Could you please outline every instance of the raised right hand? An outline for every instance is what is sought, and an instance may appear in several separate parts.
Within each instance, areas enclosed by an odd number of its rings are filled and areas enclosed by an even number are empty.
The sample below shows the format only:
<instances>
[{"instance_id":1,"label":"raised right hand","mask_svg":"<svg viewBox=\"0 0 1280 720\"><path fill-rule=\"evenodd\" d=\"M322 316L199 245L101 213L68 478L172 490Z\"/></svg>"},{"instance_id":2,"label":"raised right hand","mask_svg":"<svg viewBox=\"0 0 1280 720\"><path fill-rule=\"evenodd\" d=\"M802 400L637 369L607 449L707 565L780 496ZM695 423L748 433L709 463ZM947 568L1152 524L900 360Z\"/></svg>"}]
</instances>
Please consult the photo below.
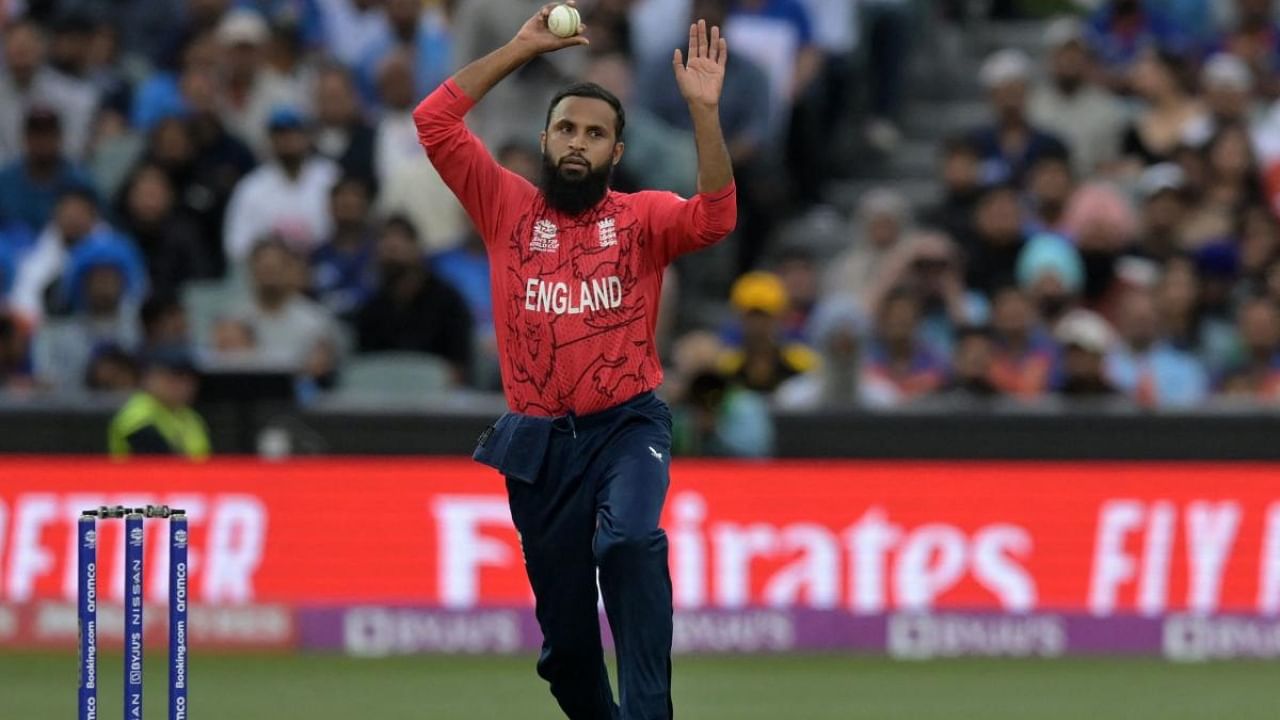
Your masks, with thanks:
<instances>
[{"instance_id":1,"label":"raised right hand","mask_svg":"<svg viewBox=\"0 0 1280 720\"><path fill-rule=\"evenodd\" d=\"M550 31L547 24L547 19L552 9L561 3L551 3L544 6L522 26L512 42L533 55L540 55L565 48L589 44L589 40L585 37L586 24L582 25L579 34L566 38L561 38ZM567 5L575 5L574 0L568 0Z\"/></svg>"}]
</instances>

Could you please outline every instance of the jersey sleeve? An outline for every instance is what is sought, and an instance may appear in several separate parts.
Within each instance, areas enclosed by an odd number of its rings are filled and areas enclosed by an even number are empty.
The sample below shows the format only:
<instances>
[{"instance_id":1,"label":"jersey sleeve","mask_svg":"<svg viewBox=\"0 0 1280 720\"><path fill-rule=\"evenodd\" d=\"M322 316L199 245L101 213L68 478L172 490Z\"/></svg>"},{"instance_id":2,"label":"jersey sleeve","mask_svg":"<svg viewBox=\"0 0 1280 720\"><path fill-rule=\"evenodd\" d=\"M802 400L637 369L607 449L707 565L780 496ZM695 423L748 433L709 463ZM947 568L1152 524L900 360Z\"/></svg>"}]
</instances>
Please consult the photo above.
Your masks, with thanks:
<instances>
[{"instance_id":1,"label":"jersey sleeve","mask_svg":"<svg viewBox=\"0 0 1280 720\"><path fill-rule=\"evenodd\" d=\"M736 185L731 183L727 187L713 193L701 193L687 200L671 192L647 192L639 194L647 200L647 225L654 244L655 259L660 266L665 266L681 255L711 246L725 237L736 227L737 207Z\"/></svg>"},{"instance_id":2,"label":"jersey sleeve","mask_svg":"<svg viewBox=\"0 0 1280 720\"><path fill-rule=\"evenodd\" d=\"M503 213L510 207L524 205L513 201L528 199L535 191L531 184L502 167L493 159L481 141L466 127L463 117L476 104L450 79L425 98L413 113L420 141L429 159L445 183L456 196L487 244L493 241L504 221Z\"/></svg>"}]
</instances>

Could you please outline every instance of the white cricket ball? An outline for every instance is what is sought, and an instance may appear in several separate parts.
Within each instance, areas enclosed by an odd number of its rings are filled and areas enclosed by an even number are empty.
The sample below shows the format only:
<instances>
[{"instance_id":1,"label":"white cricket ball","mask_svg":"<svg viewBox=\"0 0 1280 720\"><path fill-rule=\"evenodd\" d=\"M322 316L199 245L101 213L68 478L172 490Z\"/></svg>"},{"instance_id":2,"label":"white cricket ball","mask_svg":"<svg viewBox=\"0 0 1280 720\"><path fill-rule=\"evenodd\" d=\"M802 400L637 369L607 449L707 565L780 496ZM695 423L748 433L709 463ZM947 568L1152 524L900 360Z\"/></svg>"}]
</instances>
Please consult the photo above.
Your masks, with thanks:
<instances>
[{"instance_id":1,"label":"white cricket ball","mask_svg":"<svg viewBox=\"0 0 1280 720\"><path fill-rule=\"evenodd\" d=\"M578 34L580 27L580 15L577 9L569 5L561 4L552 9L548 16L547 23L549 30L558 37L567 38Z\"/></svg>"}]
</instances>

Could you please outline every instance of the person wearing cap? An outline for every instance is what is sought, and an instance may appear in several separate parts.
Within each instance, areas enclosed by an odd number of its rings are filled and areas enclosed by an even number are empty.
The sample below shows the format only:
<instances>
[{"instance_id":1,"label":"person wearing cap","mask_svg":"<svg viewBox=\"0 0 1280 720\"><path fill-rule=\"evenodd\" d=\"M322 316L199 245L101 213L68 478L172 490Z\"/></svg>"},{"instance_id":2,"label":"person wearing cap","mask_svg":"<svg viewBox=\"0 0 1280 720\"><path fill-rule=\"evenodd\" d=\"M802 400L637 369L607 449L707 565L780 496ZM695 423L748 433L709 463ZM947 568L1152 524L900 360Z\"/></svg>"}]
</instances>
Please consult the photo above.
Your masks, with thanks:
<instances>
[{"instance_id":1,"label":"person wearing cap","mask_svg":"<svg viewBox=\"0 0 1280 720\"><path fill-rule=\"evenodd\" d=\"M1054 324L1078 302L1085 281L1085 265L1076 248L1067 238L1049 233L1041 233L1033 236L1024 246L1018 256L1015 270L1017 285L1027 296L1041 321L1050 325Z\"/></svg>"},{"instance_id":2,"label":"person wearing cap","mask_svg":"<svg viewBox=\"0 0 1280 720\"><path fill-rule=\"evenodd\" d=\"M1141 205L1141 228L1135 253L1153 260L1164 262L1182 253L1181 236L1182 226L1190 211L1186 196L1186 178L1181 166L1173 163L1161 163L1149 167L1139 176L1136 186L1136 192Z\"/></svg>"},{"instance_id":3,"label":"person wearing cap","mask_svg":"<svg viewBox=\"0 0 1280 720\"><path fill-rule=\"evenodd\" d=\"M40 233L50 221L59 196L71 188L91 188L92 184L89 178L63 154L62 120L52 108L41 106L33 108L26 116L23 125L23 151L21 156L0 170L0 226L19 223L32 233Z\"/></svg>"},{"instance_id":4,"label":"person wearing cap","mask_svg":"<svg viewBox=\"0 0 1280 720\"><path fill-rule=\"evenodd\" d=\"M831 260L824 278L824 292L848 294L866 302L868 294L875 286L886 261L908 237L912 222L909 203L901 193L889 187L871 189L860 198L848 248Z\"/></svg>"},{"instance_id":5,"label":"person wearing cap","mask_svg":"<svg viewBox=\"0 0 1280 720\"><path fill-rule=\"evenodd\" d=\"M215 36L220 46L223 83L221 90L221 115L228 129L254 150L260 158L270 157L273 143L268 131L269 122L279 107L306 109L310 97L304 84L273 70L267 63L267 46L271 38L271 28L262 15L252 9L238 8L224 15L216 30Z\"/></svg>"},{"instance_id":6,"label":"person wearing cap","mask_svg":"<svg viewBox=\"0 0 1280 720\"><path fill-rule=\"evenodd\" d=\"M1049 65L1049 77L1035 85L1029 103L1029 113L1032 123L1057 136L1069 147L1074 171L1082 177L1095 173L1119 158L1120 144L1126 121L1125 107L1117 97L1092 81L1094 57L1085 39L1085 28L1077 18L1058 18L1047 26L1045 34Z\"/></svg>"},{"instance_id":7,"label":"person wearing cap","mask_svg":"<svg viewBox=\"0 0 1280 720\"><path fill-rule=\"evenodd\" d=\"M156 349L145 358L141 390L132 396L112 419L108 431L108 449L111 457L121 460L136 456L176 456L198 461L209 458L211 449L207 426L202 418L191 406L195 399L198 387L198 375L190 357L182 349Z\"/></svg>"},{"instance_id":8,"label":"person wearing cap","mask_svg":"<svg viewBox=\"0 0 1280 720\"><path fill-rule=\"evenodd\" d=\"M807 345L783 340L781 321L789 302L782 280L773 273L754 271L741 276L733 285L730 295L730 303L739 314L742 328L742 341L740 347L727 351L720 359L719 370L727 377L750 390L771 394L783 381L812 370L817 366L817 356Z\"/></svg>"},{"instance_id":9,"label":"person wearing cap","mask_svg":"<svg viewBox=\"0 0 1280 720\"><path fill-rule=\"evenodd\" d=\"M975 131L973 137L992 176L1002 176L1020 183L1027 170L1042 153L1065 148L1060 139L1034 124L1028 114L1027 95L1032 63L1024 52L1014 49L1003 49L989 56L980 69L980 80L987 92L992 118L990 124Z\"/></svg>"},{"instance_id":10,"label":"person wearing cap","mask_svg":"<svg viewBox=\"0 0 1280 720\"><path fill-rule=\"evenodd\" d=\"M268 124L274 160L259 167L238 182L228 205L224 233L224 251L230 265L243 262L258 241L272 234L283 237L296 252L309 253L331 234L330 193L342 173L336 163L315 153L312 144L310 123L295 107L280 107L271 114Z\"/></svg>"},{"instance_id":11,"label":"person wearing cap","mask_svg":"<svg viewBox=\"0 0 1280 720\"><path fill-rule=\"evenodd\" d=\"M1248 64L1238 56L1228 53L1219 53L1212 56L1203 66L1200 77L1202 91L1210 116L1210 122L1205 124L1209 133L1225 125L1242 124L1251 124L1261 119L1262 106L1254 102L1256 83Z\"/></svg>"},{"instance_id":12,"label":"person wearing cap","mask_svg":"<svg viewBox=\"0 0 1280 720\"><path fill-rule=\"evenodd\" d=\"M1079 309L1069 313L1058 323L1054 336L1063 348L1062 377L1055 393L1068 400L1081 400L1118 399L1122 397L1118 389L1107 379L1104 368L1105 358L1113 342L1113 331L1102 317L1090 311Z\"/></svg>"},{"instance_id":13,"label":"person wearing cap","mask_svg":"<svg viewBox=\"0 0 1280 720\"><path fill-rule=\"evenodd\" d=\"M822 360L813 371L791 378L780 385L773 397L777 408L793 411L807 411L825 407L830 408L866 407L871 408L892 406L897 400L899 394L892 384L877 376L864 371L863 352L865 338L870 331L870 322L856 299L847 295L835 295L824 299L810 319L808 332Z\"/></svg>"}]
</instances>

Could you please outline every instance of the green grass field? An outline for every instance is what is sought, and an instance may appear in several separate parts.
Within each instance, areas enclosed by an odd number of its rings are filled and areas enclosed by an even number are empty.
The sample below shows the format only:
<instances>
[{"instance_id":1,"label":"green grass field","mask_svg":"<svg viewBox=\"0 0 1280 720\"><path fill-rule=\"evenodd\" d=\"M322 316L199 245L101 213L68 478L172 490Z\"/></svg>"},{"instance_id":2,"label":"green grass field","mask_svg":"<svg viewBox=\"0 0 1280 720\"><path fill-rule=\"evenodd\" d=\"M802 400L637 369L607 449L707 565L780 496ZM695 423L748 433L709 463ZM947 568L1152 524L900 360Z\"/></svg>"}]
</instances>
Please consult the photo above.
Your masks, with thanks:
<instances>
[{"instance_id":1,"label":"green grass field","mask_svg":"<svg viewBox=\"0 0 1280 720\"><path fill-rule=\"evenodd\" d=\"M676 715L683 720L931 720L938 719L1013 720L1192 719L1273 720L1280 717L1280 663L1176 665L1151 660L959 661L903 663L874 658L835 656L676 658ZM554 720L561 717L533 671L531 658L435 657L359 660L333 656L195 656L191 665L191 702L195 720L369 719L462 720ZM0 654L0 717L51 720L74 718L75 656L63 654ZM120 655L102 657L100 698L103 720L120 718ZM146 717L165 719L166 666L163 653L148 654Z\"/></svg>"}]
</instances>

